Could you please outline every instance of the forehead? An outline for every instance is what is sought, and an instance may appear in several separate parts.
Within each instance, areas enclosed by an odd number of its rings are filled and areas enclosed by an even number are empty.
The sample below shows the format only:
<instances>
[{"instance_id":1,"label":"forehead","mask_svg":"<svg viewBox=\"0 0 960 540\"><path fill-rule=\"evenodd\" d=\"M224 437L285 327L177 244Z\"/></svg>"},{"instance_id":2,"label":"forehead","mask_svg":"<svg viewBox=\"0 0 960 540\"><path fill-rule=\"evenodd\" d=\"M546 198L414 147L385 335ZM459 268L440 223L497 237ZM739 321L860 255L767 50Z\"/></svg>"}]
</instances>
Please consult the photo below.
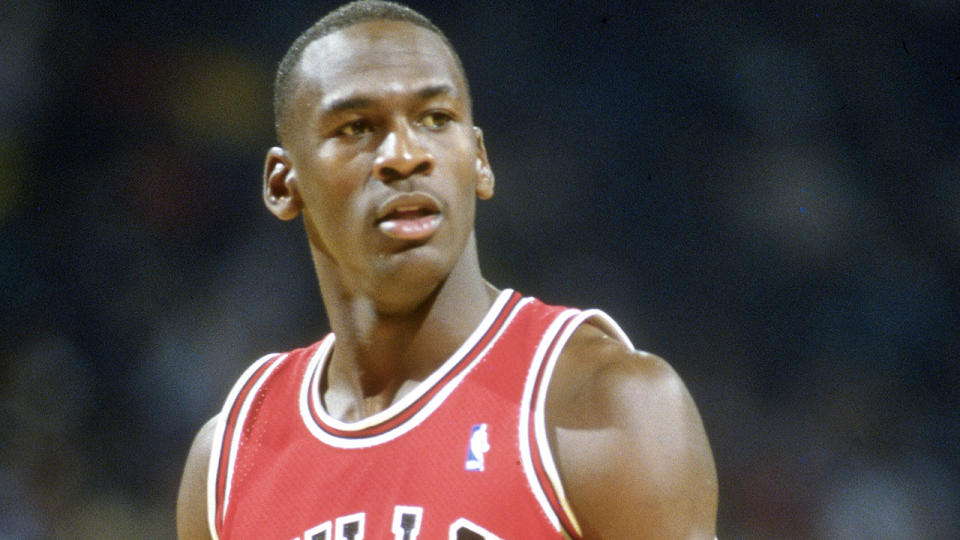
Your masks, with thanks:
<instances>
[{"instance_id":1,"label":"forehead","mask_svg":"<svg viewBox=\"0 0 960 540\"><path fill-rule=\"evenodd\" d=\"M297 73L299 81L295 101L306 99L312 102L319 100L323 103L348 99L355 96L376 97L416 91L426 86L446 86L452 88L456 97L466 100L465 80L449 48L439 36L430 30L402 21L371 21L353 25L327 35L313 42L305 48Z\"/></svg>"}]
</instances>

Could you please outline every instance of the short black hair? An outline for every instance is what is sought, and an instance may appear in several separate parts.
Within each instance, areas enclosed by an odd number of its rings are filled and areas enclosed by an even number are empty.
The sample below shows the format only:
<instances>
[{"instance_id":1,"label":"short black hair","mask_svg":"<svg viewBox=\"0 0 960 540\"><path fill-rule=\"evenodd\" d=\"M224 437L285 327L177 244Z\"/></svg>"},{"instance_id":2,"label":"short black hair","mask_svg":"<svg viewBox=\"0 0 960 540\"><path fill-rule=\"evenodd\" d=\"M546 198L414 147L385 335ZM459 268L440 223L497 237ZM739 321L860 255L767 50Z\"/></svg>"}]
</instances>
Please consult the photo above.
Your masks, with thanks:
<instances>
[{"instance_id":1,"label":"short black hair","mask_svg":"<svg viewBox=\"0 0 960 540\"><path fill-rule=\"evenodd\" d=\"M274 97L273 102L275 125L278 138L283 142L285 131L287 110L296 85L295 74L298 65L307 46L316 40L347 27L364 22L386 20L407 22L426 29L438 35L450 51L463 78L469 104L470 94L462 62L447 37L427 18L418 12L406 6L392 2L377 0L356 0L332 11L320 19L298 37L290 47L281 61L277 70L274 85Z\"/></svg>"}]
</instances>

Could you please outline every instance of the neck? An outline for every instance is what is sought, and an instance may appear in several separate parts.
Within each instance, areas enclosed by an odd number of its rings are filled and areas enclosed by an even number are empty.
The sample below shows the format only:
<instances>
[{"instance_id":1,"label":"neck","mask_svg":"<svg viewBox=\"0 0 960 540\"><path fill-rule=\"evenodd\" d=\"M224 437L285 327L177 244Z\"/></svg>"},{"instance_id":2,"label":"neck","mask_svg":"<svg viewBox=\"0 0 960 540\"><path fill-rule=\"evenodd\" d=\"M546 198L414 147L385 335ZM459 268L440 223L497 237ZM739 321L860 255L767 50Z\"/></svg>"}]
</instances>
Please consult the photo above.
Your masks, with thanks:
<instances>
[{"instance_id":1,"label":"neck","mask_svg":"<svg viewBox=\"0 0 960 540\"><path fill-rule=\"evenodd\" d=\"M478 265L475 243L471 238L454 268L446 278L432 289L419 295L411 294L405 304L398 306L392 303L389 310L384 310L376 297L321 283L325 306L337 341L325 375L325 386L321 390L329 414L346 421L358 420L384 409L401 397L443 364L473 332L491 306L498 292L482 278Z\"/></svg>"}]
</instances>

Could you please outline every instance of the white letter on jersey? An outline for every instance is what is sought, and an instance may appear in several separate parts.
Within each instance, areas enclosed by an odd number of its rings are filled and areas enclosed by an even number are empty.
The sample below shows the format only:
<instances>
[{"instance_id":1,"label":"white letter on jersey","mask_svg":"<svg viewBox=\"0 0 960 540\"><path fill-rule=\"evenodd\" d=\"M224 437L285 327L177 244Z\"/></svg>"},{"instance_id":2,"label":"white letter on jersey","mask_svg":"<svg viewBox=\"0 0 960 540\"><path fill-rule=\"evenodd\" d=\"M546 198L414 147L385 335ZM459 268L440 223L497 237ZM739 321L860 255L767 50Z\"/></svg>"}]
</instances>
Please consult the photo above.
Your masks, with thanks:
<instances>
[{"instance_id":1,"label":"white letter on jersey","mask_svg":"<svg viewBox=\"0 0 960 540\"><path fill-rule=\"evenodd\" d=\"M365 513L357 513L336 519L337 540L362 540L364 536Z\"/></svg>"},{"instance_id":2,"label":"white letter on jersey","mask_svg":"<svg viewBox=\"0 0 960 540\"><path fill-rule=\"evenodd\" d=\"M397 505L394 510L392 526L392 530L395 540L416 540L419 534L421 526L423 509L420 507L405 506Z\"/></svg>"},{"instance_id":3,"label":"white letter on jersey","mask_svg":"<svg viewBox=\"0 0 960 540\"><path fill-rule=\"evenodd\" d=\"M332 535L331 533L332 525L330 521L326 521L320 525L314 527L304 532L304 540L332 540Z\"/></svg>"},{"instance_id":4,"label":"white letter on jersey","mask_svg":"<svg viewBox=\"0 0 960 540\"><path fill-rule=\"evenodd\" d=\"M464 518L459 518L449 527L449 540L503 540L494 534Z\"/></svg>"}]
</instances>

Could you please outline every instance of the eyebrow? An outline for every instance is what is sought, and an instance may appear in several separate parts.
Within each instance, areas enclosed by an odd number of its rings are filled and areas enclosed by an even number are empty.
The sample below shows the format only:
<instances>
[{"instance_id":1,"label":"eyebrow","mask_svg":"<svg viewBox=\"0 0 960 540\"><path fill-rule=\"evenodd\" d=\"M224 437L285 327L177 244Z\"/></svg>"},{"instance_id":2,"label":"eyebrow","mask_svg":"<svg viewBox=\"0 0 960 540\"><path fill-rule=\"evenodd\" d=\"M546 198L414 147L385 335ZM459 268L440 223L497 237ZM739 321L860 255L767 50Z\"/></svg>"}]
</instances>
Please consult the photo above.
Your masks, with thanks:
<instances>
[{"instance_id":1,"label":"eyebrow","mask_svg":"<svg viewBox=\"0 0 960 540\"><path fill-rule=\"evenodd\" d=\"M375 102L374 98L363 95L358 95L334 99L322 107L324 113L335 113L349 110L365 108L371 105ZM415 97L419 100L426 100L441 95L455 95L455 89L450 84L436 84L426 86L415 92Z\"/></svg>"}]
</instances>

